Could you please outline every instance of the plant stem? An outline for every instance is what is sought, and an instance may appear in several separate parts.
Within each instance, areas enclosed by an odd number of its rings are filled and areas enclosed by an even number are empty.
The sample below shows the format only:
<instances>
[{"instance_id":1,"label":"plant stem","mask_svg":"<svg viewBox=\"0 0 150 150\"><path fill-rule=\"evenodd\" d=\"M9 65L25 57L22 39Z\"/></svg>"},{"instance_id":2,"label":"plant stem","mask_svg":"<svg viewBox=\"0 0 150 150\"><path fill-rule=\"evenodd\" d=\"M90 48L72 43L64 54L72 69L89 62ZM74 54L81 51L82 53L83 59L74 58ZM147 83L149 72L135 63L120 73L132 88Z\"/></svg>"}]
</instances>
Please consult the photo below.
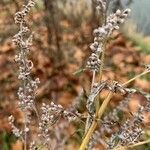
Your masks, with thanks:
<instances>
[{"instance_id":1,"label":"plant stem","mask_svg":"<svg viewBox=\"0 0 150 150\"><path fill-rule=\"evenodd\" d=\"M99 73L99 83L102 79L102 76L104 65L105 54L106 44L105 43L107 42L104 42L102 53L101 58L101 65Z\"/></svg>"},{"instance_id":2,"label":"plant stem","mask_svg":"<svg viewBox=\"0 0 150 150\"><path fill-rule=\"evenodd\" d=\"M25 113L25 118L24 129L24 150L27 150L27 134L26 130L27 126L27 120L26 116L27 117Z\"/></svg>"},{"instance_id":3,"label":"plant stem","mask_svg":"<svg viewBox=\"0 0 150 150\"><path fill-rule=\"evenodd\" d=\"M99 81L100 83L102 79L102 75L104 66L105 52L106 47L106 43L104 40L103 47L101 58L101 67L99 73ZM100 100L100 96L99 94L96 98L95 103L96 113L95 114L97 117L99 108L100 104L99 102Z\"/></svg>"},{"instance_id":4,"label":"plant stem","mask_svg":"<svg viewBox=\"0 0 150 150\"><path fill-rule=\"evenodd\" d=\"M91 87L91 91L95 82L95 77L96 73L97 72L93 71L92 80Z\"/></svg>"},{"instance_id":5,"label":"plant stem","mask_svg":"<svg viewBox=\"0 0 150 150\"><path fill-rule=\"evenodd\" d=\"M101 58L101 67L99 73L99 81L100 83L102 79L102 75L104 66L105 52L106 46L106 41L104 41L103 44L103 48ZM95 103L96 111L97 112L95 113L97 117L98 113L98 112L100 104L99 102L100 100L100 96L99 94L96 98Z\"/></svg>"},{"instance_id":6,"label":"plant stem","mask_svg":"<svg viewBox=\"0 0 150 150\"><path fill-rule=\"evenodd\" d=\"M86 134L88 129L90 125L89 126L90 117L89 113L86 120L85 130L85 134ZM97 72L93 71L92 78L91 89L91 91L95 82L95 77L96 73Z\"/></svg>"},{"instance_id":7,"label":"plant stem","mask_svg":"<svg viewBox=\"0 0 150 150\"><path fill-rule=\"evenodd\" d=\"M132 145L119 147L120 148L115 148L112 150L126 150L128 148L132 148L138 146L143 145L147 143L150 143L150 139L148 139L148 140L136 143Z\"/></svg>"},{"instance_id":8,"label":"plant stem","mask_svg":"<svg viewBox=\"0 0 150 150\"><path fill-rule=\"evenodd\" d=\"M110 100L112 98L113 92L110 91L108 95L104 101L103 102L101 106L98 111L98 120L101 118Z\"/></svg>"},{"instance_id":9,"label":"plant stem","mask_svg":"<svg viewBox=\"0 0 150 150\"><path fill-rule=\"evenodd\" d=\"M89 126L90 119L90 115L88 113L88 116L86 120L85 131L85 135L87 133L87 129L88 129L90 125ZM93 71L92 77L91 88L92 91L93 86L95 82L95 79L96 73L97 72Z\"/></svg>"},{"instance_id":10,"label":"plant stem","mask_svg":"<svg viewBox=\"0 0 150 150\"><path fill-rule=\"evenodd\" d=\"M26 130L27 126L27 114L26 110L22 110L24 113L24 118L25 116L24 121L24 150L27 150L27 134ZM23 64L25 69L25 73L27 69L26 65L27 63L26 58L27 60L27 54L25 50L21 48L21 52ZM24 95L27 95L27 89L26 88L28 81L27 79L23 80L22 81L22 86ZM20 26L20 31L23 32L23 23L21 23ZM23 40L23 36L21 33L21 39L23 42L24 38Z\"/></svg>"},{"instance_id":11,"label":"plant stem","mask_svg":"<svg viewBox=\"0 0 150 150\"><path fill-rule=\"evenodd\" d=\"M131 79L126 82L127 83L125 83L121 85L125 86L133 81L138 78L139 78L144 75L148 73L150 73L150 70L147 70L145 71Z\"/></svg>"},{"instance_id":12,"label":"plant stem","mask_svg":"<svg viewBox=\"0 0 150 150\"><path fill-rule=\"evenodd\" d=\"M92 124L85 137L79 149L80 150L84 150L87 144L91 137L91 136L95 129L97 125L97 122L94 120Z\"/></svg>"},{"instance_id":13,"label":"plant stem","mask_svg":"<svg viewBox=\"0 0 150 150\"><path fill-rule=\"evenodd\" d=\"M85 137L82 142L80 147L79 150L84 150L90 139L97 126L98 122L95 120L94 120L90 128L85 136ZM113 93L114 92L110 91L106 98L103 102L101 106L98 111L98 113L95 118L98 120L100 120L109 102L113 95ZM121 85L126 86L127 86L127 85L136 79L150 72L150 70L146 71L145 71L131 79L123 84Z\"/></svg>"}]
</instances>

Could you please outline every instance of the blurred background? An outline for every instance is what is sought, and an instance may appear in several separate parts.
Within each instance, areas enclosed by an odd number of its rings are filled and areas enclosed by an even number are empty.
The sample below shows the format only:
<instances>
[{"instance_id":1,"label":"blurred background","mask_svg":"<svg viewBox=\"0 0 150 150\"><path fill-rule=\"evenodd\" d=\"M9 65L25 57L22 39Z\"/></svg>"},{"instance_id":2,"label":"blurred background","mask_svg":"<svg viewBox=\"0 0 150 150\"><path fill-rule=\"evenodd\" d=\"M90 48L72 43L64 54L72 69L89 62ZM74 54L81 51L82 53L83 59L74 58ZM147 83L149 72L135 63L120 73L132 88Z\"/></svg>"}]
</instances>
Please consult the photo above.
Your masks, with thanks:
<instances>
[{"instance_id":1,"label":"blurred background","mask_svg":"<svg viewBox=\"0 0 150 150\"><path fill-rule=\"evenodd\" d=\"M89 45L93 40L92 32L94 28L96 28L100 22L98 15L95 9L95 0L36 0L36 4L32 11L28 17L28 23L30 28L34 34L33 46L31 48L31 54L29 57L33 60L34 66L32 73L33 77L39 77L41 82L36 97L36 102L39 107L43 101L47 103L52 100L63 105L65 107L69 107L80 93L82 89L87 90L90 84L91 74L88 72L84 72L80 74L76 72L85 66L86 61L90 53ZM150 0L111 0L110 3L109 13L115 12L118 9L124 9L128 7L132 9L131 15L127 22L121 27L120 31L114 32L112 36L112 40L108 42L106 54L105 67L103 79L106 80L117 80L122 83L133 77L133 76L143 71L144 64L150 64ZM15 137L11 134L11 130L8 121L8 115L13 114L17 120L18 124L22 124L22 115L17 106L17 90L19 86L19 82L17 78L18 72L17 74L18 67L14 61L14 57L17 52L17 50L12 41L13 36L17 33L18 28L14 23L14 13L21 9L23 5L28 0L0 0L0 144L3 150L7 150L12 149L17 150L21 149L20 143L16 142ZM150 77L146 75L129 85L141 89L146 92L150 92ZM120 97L115 97L113 103L120 100ZM136 96L136 100L142 100L141 97Z\"/></svg>"}]
</instances>

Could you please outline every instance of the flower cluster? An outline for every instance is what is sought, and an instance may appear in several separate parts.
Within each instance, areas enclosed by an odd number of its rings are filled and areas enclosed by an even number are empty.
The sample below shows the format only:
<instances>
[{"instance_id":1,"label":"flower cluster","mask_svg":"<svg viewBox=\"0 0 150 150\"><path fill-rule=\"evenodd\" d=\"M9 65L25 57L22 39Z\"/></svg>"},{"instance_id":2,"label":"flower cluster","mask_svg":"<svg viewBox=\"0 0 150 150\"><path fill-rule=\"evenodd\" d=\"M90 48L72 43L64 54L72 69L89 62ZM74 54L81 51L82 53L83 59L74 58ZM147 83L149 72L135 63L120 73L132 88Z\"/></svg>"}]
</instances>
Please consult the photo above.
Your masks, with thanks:
<instances>
[{"instance_id":1,"label":"flower cluster","mask_svg":"<svg viewBox=\"0 0 150 150\"><path fill-rule=\"evenodd\" d=\"M35 141L31 142L30 145L29 150L36 150L37 149L37 145L36 145Z\"/></svg>"},{"instance_id":2,"label":"flower cluster","mask_svg":"<svg viewBox=\"0 0 150 150\"><path fill-rule=\"evenodd\" d=\"M42 137L45 141L45 145L48 145L48 143L50 140L49 130L51 126L57 122L61 117L63 113L63 107L60 105L55 105L52 101L50 105L46 105L45 103L42 104L41 111L42 114L40 118L39 126L39 130L40 132L39 137Z\"/></svg>"},{"instance_id":3,"label":"flower cluster","mask_svg":"<svg viewBox=\"0 0 150 150\"><path fill-rule=\"evenodd\" d=\"M93 133L93 136L92 136L88 145L89 150L90 149L95 148L93 147L97 144L101 144L100 143L105 147L106 147L106 143L102 140L103 138L101 137L105 134L111 134L115 131L113 129L117 126L119 121L120 121L119 114L119 113L124 111L128 106L131 95L131 93L129 93L114 109L104 116L104 117L101 121L101 123L100 127Z\"/></svg>"},{"instance_id":4,"label":"flower cluster","mask_svg":"<svg viewBox=\"0 0 150 150\"><path fill-rule=\"evenodd\" d=\"M28 4L23 7L25 8L21 11L16 13L15 16L15 22L18 26L19 24L20 31L14 36L13 41L18 47L19 47L20 51L15 57L15 61L19 64L19 72L18 79L20 79L22 83L22 86L19 88L18 93L19 101L20 99L19 105L21 108L22 109L26 110L33 109L34 105L34 93L37 88L37 84L39 84L39 80L38 78L34 80L31 79L31 70L33 66L33 64L31 60L28 60L27 56L30 51L30 47L32 44L32 34L30 34L30 29L26 26L25 21L25 17L29 12L32 6L34 6L34 2L33 0L29 0Z\"/></svg>"},{"instance_id":5,"label":"flower cluster","mask_svg":"<svg viewBox=\"0 0 150 150\"><path fill-rule=\"evenodd\" d=\"M145 66L145 70L148 71L150 71L150 64L149 64Z\"/></svg>"},{"instance_id":6,"label":"flower cluster","mask_svg":"<svg viewBox=\"0 0 150 150\"><path fill-rule=\"evenodd\" d=\"M94 53L93 52L89 58L88 62L87 63L87 68L89 68L94 71L100 70L99 69L101 63L99 62L101 62L99 58L97 57L99 56Z\"/></svg>"},{"instance_id":7,"label":"flower cluster","mask_svg":"<svg viewBox=\"0 0 150 150\"><path fill-rule=\"evenodd\" d=\"M129 119L124 122L121 126L119 130L116 134L112 134L111 138L110 139L107 144L107 148L110 149L114 148L116 142L115 141L116 138L118 140L120 145L124 146L126 145L133 144L138 141L141 136L143 132L143 122L144 118L143 114L145 111L149 111L150 110L149 103L145 106L140 106L138 110L138 111L133 114L132 119Z\"/></svg>"},{"instance_id":8,"label":"flower cluster","mask_svg":"<svg viewBox=\"0 0 150 150\"><path fill-rule=\"evenodd\" d=\"M105 40L109 37L113 30L118 29L119 29L119 25L124 22L128 15L130 11L130 9L127 9L123 11L119 10L117 10L115 14L111 14L106 20L103 24L102 27L99 27L93 31L94 37L94 44L93 42L90 46L91 51L92 49L92 53L87 62L87 63L86 67L93 71L98 71L100 67L101 64L100 55L102 53ZM106 9L106 3L100 0L97 0L98 4L97 8L100 9Z\"/></svg>"},{"instance_id":9,"label":"flower cluster","mask_svg":"<svg viewBox=\"0 0 150 150\"><path fill-rule=\"evenodd\" d=\"M106 23L105 30L109 36L111 34L113 30L118 30L120 25L120 24L124 23L125 20L128 16L130 12L130 9L127 9L123 11L119 10L117 10L115 14L111 14L107 19Z\"/></svg>"},{"instance_id":10,"label":"flower cluster","mask_svg":"<svg viewBox=\"0 0 150 150\"><path fill-rule=\"evenodd\" d=\"M16 13L15 16L15 23L17 24L21 24L25 23L25 18L24 20L25 17L29 12L31 8L32 7L33 7L35 3L34 0L28 0L30 1L26 4L28 5L25 5L23 10Z\"/></svg>"},{"instance_id":11,"label":"flower cluster","mask_svg":"<svg viewBox=\"0 0 150 150\"><path fill-rule=\"evenodd\" d=\"M32 61L28 59L28 55L30 51L30 47L32 44L32 35L30 30L26 23L25 18L26 16L29 12L32 6L33 7L34 6L34 2L33 0L29 0L27 4L24 6L23 10L16 13L15 16L15 22L19 27L19 32L13 37L13 41L18 48L19 50L18 54L15 56L15 60L18 64L19 68L19 73L18 78L21 82L21 84L18 90L19 104L20 109L21 109L24 114L24 127L23 131L19 131L19 129L17 130L13 124L13 120L11 116L10 123L14 132L16 136L21 136L22 133L22 140L24 143L25 148L26 150L27 142L27 135L29 131L29 125L31 120L30 113L31 110L36 110L35 103L34 105L35 96L35 92L38 86L37 86L40 82L38 78L34 80L32 80L31 76L31 72L33 65Z\"/></svg>"},{"instance_id":12,"label":"flower cluster","mask_svg":"<svg viewBox=\"0 0 150 150\"><path fill-rule=\"evenodd\" d=\"M35 97L33 93L32 93L37 87L37 83L39 83L39 79L38 78L34 81L33 79L30 83L27 83L26 88L26 92L24 92L24 88L23 87L19 87L18 93L19 101L20 99L19 104L20 108L27 110L31 109L30 110L34 108L34 101Z\"/></svg>"},{"instance_id":13,"label":"flower cluster","mask_svg":"<svg viewBox=\"0 0 150 150\"><path fill-rule=\"evenodd\" d=\"M39 125L39 130L40 132L39 137L42 137L43 138L45 142L44 145L48 145L48 143L50 140L50 133L51 127L55 124L63 117L70 121L73 121L79 118L80 116L81 115L77 112L74 112L74 110L65 110L61 105L57 105L52 102L51 103L50 105L46 105L45 103L42 104L41 111L41 115Z\"/></svg>"},{"instance_id":14,"label":"flower cluster","mask_svg":"<svg viewBox=\"0 0 150 150\"><path fill-rule=\"evenodd\" d=\"M13 116L11 115L8 119L9 123L11 126L13 134L17 137L22 137L22 131L19 130L14 124L14 120L15 120Z\"/></svg>"},{"instance_id":15,"label":"flower cluster","mask_svg":"<svg viewBox=\"0 0 150 150\"><path fill-rule=\"evenodd\" d=\"M112 133L112 130L115 125L118 124L119 120L120 122L119 114L118 116L119 113L124 111L124 108L125 110L128 106L130 100L131 94L131 93L129 94L122 100L121 101L113 110L106 115L104 117L102 120L102 124L101 131L102 129L104 133L105 130L107 133Z\"/></svg>"},{"instance_id":16,"label":"flower cluster","mask_svg":"<svg viewBox=\"0 0 150 150\"><path fill-rule=\"evenodd\" d=\"M98 12L103 12L103 14L106 9L106 0L97 0L96 2L97 4L96 9L100 11Z\"/></svg>"}]
</instances>

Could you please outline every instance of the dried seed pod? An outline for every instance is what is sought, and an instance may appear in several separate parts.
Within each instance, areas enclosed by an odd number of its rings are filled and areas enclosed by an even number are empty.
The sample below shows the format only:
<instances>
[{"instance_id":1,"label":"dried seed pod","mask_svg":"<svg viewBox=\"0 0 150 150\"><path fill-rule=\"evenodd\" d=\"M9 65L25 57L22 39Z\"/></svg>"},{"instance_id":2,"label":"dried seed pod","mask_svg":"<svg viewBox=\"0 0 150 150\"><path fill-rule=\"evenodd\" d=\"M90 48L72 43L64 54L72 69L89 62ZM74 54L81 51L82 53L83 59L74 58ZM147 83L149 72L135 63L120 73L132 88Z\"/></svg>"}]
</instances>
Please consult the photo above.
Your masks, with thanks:
<instances>
[{"instance_id":1,"label":"dried seed pod","mask_svg":"<svg viewBox=\"0 0 150 150\"><path fill-rule=\"evenodd\" d=\"M97 55L94 53L92 53L91 56L90 56L86 66L87 68L93 71L98 71L100 66L101 62Z\"/></svg>"}]
</instances>

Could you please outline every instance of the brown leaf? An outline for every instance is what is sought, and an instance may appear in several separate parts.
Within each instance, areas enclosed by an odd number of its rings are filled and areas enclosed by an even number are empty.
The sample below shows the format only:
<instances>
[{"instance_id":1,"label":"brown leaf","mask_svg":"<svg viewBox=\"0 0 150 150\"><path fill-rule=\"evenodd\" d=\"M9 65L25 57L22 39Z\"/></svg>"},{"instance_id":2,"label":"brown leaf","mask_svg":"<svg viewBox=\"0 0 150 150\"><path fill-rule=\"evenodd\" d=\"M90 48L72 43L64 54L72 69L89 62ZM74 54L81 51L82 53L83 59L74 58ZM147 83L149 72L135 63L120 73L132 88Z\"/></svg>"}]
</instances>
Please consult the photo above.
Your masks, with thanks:
<instances>
[{"instance_id":1,"label":"brown leaf","mask_svg":"<svg viewBox=\"0 0 150 150\"><path fill-rule=\"evenodd\" d=\"M65 107L69 106L74 98L75 97L71 94L67 92L62 92L61 96L60 94L59 103L62 104L63 106L67 106Z\"/></svg>"},{"instance_id":2,"label":"brown leaf","mask_svg":"<svg viewBox=\"0 0 150 150\"><path fill-rule=\"evenodd\" d=\"M23 150L23 145L21 141L17 140L16 143L12 143L11 146L11 150Z\"/></svg>"},{"instance_id":3,"label":"brown leaf","mask_svg":"<svg viewBox=\"0 0 150 150\"><path fill-rule=\"evenodd\" d=\"M119 53L115 55L114 55L112 59L115 65L118 65L122 62L124 62L122 61L126 58L125 57L123 53Z\"/></svg>"},{"instance_id":4,"label":"brown leaf","mask_svg":"<svg viewBox=\"0 0 150 150\"><path fill-rule=\"evenodd\" d=\"M140 79L137 79L135 82L135 86L139 87L144 90L149 91L150 91L150 85L149 81L144 80Z\"/></svg>"}]
</instances>

